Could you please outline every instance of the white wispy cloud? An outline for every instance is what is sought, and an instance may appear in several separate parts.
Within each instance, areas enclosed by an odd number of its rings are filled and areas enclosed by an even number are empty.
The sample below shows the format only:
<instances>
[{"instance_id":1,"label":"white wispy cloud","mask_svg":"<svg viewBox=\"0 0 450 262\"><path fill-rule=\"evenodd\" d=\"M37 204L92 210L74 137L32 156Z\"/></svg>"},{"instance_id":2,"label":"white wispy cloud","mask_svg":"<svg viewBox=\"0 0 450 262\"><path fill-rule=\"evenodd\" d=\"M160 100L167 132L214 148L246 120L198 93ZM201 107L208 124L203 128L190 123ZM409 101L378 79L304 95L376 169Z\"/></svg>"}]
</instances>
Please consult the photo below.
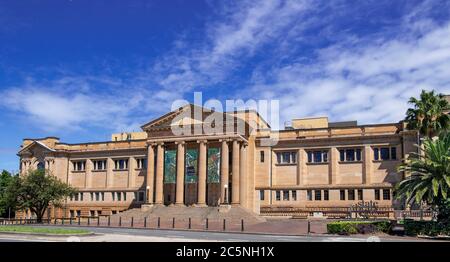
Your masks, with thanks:
<instances>
[{"instance_id":1,"label":"white wispy cloud","mask_svg":"<svg viewBox=\"0 0 450 262\"><path fill-rule=\"evenodd\" d=\"M3 107L18 112L40 127L53 130L70 129L75 130L89 126L99 126L117 130L133 130L151 118L169 110L172 102L194 91L208 90L219 85L232 84L234 74L243 71L252 72L253 77L240 83L241 90L234 92L236 98L259 98L280 99L282 121L297 117L317 115L328 115L333 120L357 120L363 123L396 122L403 118L409 96L416 96L423 89L434 89L440 92L449 93L450 73L450 31L448 22L436 22L430 15L438 6L449 6L440 0L428 0L412 7L398 21L385 23L384 29L374 33L357 35L345 25L341 27L337 20L354 16L361 20L376 19L343 1L275 0L258 1L240 1L217 7L214 19L208 19L202 36L191 39L188 32L175 41L171 50L162 54L143 68L130 73L131 77L109 76L64 75L50 81L32 77L20 86L9 87L0 93L4 100ZM370 7L376 5L378 1L363 2ZM254 57L258 57L258 63L246 63Z\"/></svg>"},{"instance_id":2,"label":"white wispy cloud","mask_svg":"<svg viewBox=\"0 0 450 262\"><path fill-rule=\"evenodd\" d=\"M439 24L433 23L422 13L427 12L422 9L421 16L426 20L411 20L411 17L417 16L420 11L414 10L414 15L407 14L409 24L403 24L399 31L402 33L393 38L375 37L371 36L357 38L350 36L347 40L316 50L318 56L314 61L288 63L282 66L276 66L262 72L257 70L254 74L252 93L260 94L262 98L280 99L282 124L292 118L317 115L330 116L331 120L357 120L362 123L396 122L404 118L404 114L408 106L407 101L409 97L418 95L422 89L433 90L444 93L450 94L450 23ZM423 27L419 26L427 23L427 31L423 32Z\"/></svg>"}]
</instances>

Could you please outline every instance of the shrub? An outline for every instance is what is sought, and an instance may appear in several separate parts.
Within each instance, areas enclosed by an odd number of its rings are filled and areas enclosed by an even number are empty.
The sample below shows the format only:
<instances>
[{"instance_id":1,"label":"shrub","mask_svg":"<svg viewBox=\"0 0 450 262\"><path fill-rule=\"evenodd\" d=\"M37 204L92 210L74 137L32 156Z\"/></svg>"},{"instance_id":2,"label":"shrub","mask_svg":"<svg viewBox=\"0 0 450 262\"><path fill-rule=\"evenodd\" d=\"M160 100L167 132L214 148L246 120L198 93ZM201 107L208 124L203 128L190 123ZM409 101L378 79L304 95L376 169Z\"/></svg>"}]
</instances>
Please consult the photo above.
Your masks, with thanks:
<instances>
[{"instance_id":1,"label":"shrub","mask_svg":"<svg viewBox=\"0 0 450 262\"><path fill-rule=\"evenodd\" d=\"M327 232L330 234L338 234L342 235L357 234L370 234L380 232L389 233L391 229L391 221L338 221L336 222L332 222L327 224Z\"/></svg>"},{"instance_id":2,"label":"shrub","mask_svg":"<svg viewBox=\"0 0 450 262\"><path fill-rule=\"evenodd\" d=\"M448 224L439 223L434 221L423 221L405 220L404 225L405 234L411 236L423 235L432 236L436 236L441 234L448 235L450 234L450 225Z\"/></svg>"}]
</instances>

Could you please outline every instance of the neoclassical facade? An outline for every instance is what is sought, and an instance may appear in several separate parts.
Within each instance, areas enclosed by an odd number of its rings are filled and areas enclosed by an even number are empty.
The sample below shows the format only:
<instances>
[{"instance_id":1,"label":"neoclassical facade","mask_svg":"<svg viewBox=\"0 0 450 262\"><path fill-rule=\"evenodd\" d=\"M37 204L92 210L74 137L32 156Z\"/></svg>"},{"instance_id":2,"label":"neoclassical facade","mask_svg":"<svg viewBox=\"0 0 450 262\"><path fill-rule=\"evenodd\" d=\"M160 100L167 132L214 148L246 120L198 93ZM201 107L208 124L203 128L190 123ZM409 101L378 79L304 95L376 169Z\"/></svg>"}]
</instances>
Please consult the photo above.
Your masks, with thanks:
<instances>
[{"instance_id":1,"label":"neoclassical facade","mask_svg":"<svg viewBox=\"0 0 450 262\"><path fill-rule=\"evenodd\" d=\"M148 208L154 205L176 205L201 206L238 205L256 213L264 213L280 207L290 207L322 210L326 208L347 207L362 201L373 201L382 207L393 208L396 204L392 195L393 185L402 179L403 174L396 172L396 166L411 152L416 150L414 145L417 141L417 133L405 129L403 123L395 123L371 125L357 125L355 121L330 123L326 117L295 119L283 130L273 130L257 112L249 110L223 113L191 105L187 105L164 115L142 126L143 132L113 134L111 141L75 144L61 143L57 137L38 139L24 139L19 154L21 175L25 175L29 169L44 168L54 175L78 189L78 193L66 201L63 209L50 209L51 216L93 216L114 214L132 208Z\"/></svg>"}]
</instances>

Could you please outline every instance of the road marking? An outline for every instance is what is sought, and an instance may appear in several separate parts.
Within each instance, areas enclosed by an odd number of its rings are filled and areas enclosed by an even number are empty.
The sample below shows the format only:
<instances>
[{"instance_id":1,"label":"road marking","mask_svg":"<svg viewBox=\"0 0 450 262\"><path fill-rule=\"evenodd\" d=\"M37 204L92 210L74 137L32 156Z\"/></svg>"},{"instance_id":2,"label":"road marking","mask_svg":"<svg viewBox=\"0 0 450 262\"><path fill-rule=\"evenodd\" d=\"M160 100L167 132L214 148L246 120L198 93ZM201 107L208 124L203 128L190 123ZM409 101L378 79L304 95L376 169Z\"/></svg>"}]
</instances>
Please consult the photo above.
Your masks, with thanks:
<instances>
[{"instance_id":1,"label":"road marking","mask_svg":"<svg viewBox=\"0 0 450 262\"><path fill-rule=\"evenodd\" d=\"M167 235L167 237L180 238L187 238L185 236L175 235Z\"/></svg>"}]
</instances>

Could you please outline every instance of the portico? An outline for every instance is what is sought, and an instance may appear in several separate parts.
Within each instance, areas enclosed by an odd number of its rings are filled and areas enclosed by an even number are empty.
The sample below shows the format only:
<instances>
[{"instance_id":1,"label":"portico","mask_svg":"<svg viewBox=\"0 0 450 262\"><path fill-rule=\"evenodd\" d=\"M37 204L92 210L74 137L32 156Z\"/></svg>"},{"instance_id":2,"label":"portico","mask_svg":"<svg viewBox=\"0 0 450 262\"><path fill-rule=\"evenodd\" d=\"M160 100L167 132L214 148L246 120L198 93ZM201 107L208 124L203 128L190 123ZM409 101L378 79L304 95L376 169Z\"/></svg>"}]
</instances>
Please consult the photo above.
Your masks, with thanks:
<instances>
[{"instance_id":1,"label":"portico","mask_svg":"<svg viewBox=\"0 0 450 262\"><path fill-rule=\"evenodd\" d=\"M241 195L245 194L241 185L245 185L247 164L246 159L246 149L247 141L241 137L226 136L224 137L193 137L182 140L178 139L156 140L148 141L147 157L148 161L146 185L147 191L147 204L161 205L165 204L206 206L211 205L228 204L231 198L231 204L238 206L241 202ZM195 201L186 201L192 193L187 191L194 189L197 191ZM198 152L195 156L187 155L186 150ZM175 162L167 156L175 152ZM174 181L170 178L172 170L176 171L174 175ZM187 186L187 184L195 184L195 187ZM166 186L173 183L173 187ZM173 169L170 165L176 165ZM230 161L230 152L232 156Z\"/></svg>"}]
</instances>

